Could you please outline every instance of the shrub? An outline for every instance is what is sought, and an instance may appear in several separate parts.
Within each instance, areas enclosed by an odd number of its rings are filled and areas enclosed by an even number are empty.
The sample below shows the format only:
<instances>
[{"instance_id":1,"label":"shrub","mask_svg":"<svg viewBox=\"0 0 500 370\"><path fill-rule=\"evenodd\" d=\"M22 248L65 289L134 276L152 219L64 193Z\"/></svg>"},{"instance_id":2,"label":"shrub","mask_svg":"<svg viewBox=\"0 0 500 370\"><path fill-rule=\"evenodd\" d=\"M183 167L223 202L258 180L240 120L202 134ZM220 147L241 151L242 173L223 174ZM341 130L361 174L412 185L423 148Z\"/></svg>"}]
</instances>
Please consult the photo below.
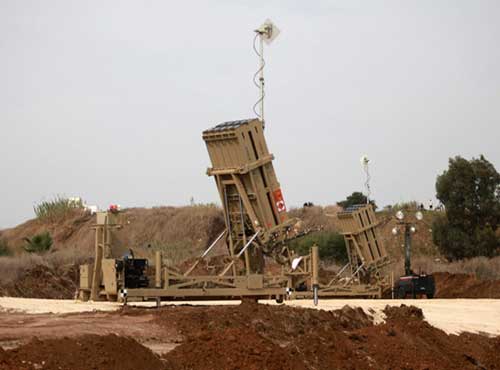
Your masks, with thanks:
<instances>
[{"instance_id":1,"label":"shrub","mask_svg":"<svg viewBox=\"0 0 500 370\"><path fill-rule=\"evenodd\" d=\"M48 201L44 201L34 206L34 210L36 217L40 220L48 222L56 222L63 219L76 209L83 209L84 207L83 202L80 200L69 199L64 197L57 196L52 200Z\"/></svg>"},{"instance_id":2,"label":"shrub","mask_svg":"<svg viewBox=\"0 0 500 370\"><path fill-rule=\"evenodd\" d=\"M337 202L337 206L338 205L343 208L346 209L352 206L357 205L366 204L368 199L367 200L367 196L360 192L353 192L352 194L348 196L345 200ZM370 200L370 202L369 203L373 205L374 209L378 208L377 207L374 200Z\"/></svg>"},{"instance_id":3,"label":"shrub","mask_svg":"<svg viewBox=\"0 0 500 370\"><path fill-rule=\"evenodd\" d=\"M24 250L29 253L44 253L50 250L52 246L53 242L52 238L48 232L44 232L34 236L30 239L29 237L24 239L26 243L24 247Z\"/></svg>"},{"instance_id":4,"label":"shrub","mask_svg":"<svg viewBox=\"0 0 500 370\"><path fill-rule=\"evenodd\" d=\"M309 253L310 247L315 244L318 246L320 259L331 259L341 263L345 263L348 261L347 252L345 245L343 236L338 233L329 231L323 231L304 236L304 237L291 241L290 248L301 255Z\"/></svg>"},{"instance_id":5,"label":"shrub","mask_svg":"<svg viewBox=\"0 0 500 370\"><path fill-rule=\"evenodd\" d=\"M8 245L8 243L6 239L2 238L0 238L0 256L7 256L11 255L11 251Z\"/></svg>"}]
</instances>

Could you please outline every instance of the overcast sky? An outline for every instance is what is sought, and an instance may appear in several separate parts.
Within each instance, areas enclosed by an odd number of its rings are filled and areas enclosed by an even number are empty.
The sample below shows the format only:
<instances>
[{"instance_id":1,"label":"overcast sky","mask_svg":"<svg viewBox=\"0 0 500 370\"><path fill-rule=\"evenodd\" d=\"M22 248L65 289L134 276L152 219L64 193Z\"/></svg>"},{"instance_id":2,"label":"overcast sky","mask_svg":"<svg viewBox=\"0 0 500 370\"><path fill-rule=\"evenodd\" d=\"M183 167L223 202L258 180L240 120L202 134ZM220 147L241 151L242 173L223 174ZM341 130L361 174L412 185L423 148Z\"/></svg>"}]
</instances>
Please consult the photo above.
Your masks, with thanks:
<instances>
[{"instance_id":1,"label":"overcast sky","mask_svg":"<svg viewBox=\"0 0 500 370\"><path fill-rule=\"evenodd\" d=\"M205 173L210 162L200 132L220 122L253 117L252 106L259 95L251 80L259 62L252 49L253 30L269 17L283 31L266 52L266 136L271 151L276 155L275 167L289 207L308 201L324 205L339 201L355 190L363 190L364 176L359 160L365 152L370 158L373 196L380 205L409 200L427 201L435 195L435 177L446 168L449 156L461 155L469 158L483 154L500 169L500 1L297 1L152 1L0 0L0 228L11 226L33 217L33 204L59 195L80 196L89 203L105 207L114 202L126 207L188 204L191 197L197 202L219 202L215 184Z\"/></svg>"}]
</instances>

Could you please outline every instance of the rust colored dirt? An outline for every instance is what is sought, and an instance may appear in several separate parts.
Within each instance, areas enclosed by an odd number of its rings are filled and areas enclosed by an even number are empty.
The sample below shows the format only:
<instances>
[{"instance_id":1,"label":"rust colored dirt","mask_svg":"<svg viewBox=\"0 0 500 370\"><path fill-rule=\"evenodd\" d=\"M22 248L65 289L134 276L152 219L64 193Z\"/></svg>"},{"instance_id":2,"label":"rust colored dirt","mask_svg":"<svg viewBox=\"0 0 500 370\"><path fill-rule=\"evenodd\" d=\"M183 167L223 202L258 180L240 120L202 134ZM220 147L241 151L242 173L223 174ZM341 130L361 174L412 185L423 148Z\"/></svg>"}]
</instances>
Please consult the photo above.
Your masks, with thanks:
<instances>
[{"instance_id":1,"label":"rust colored dirt","mask_svg":"<svg viewBox=\"0 0 500 370\"><path fill-rule=\"evenodd\" d=\"M308 368L300 361L295 361L285 348L281 348L279 345L260 335L252 329L244 330L240 328L228 328L222 330L208 331L195 337L189 337L185 343L175 349L165 356L167 369L191 369L220 370L224 369L267 370L304 370Z\"/></svg>"},{"instance_id":2,"label":"rust colored dirt","mask_svg":"<svg viewBox=\"0 0 500 370\"><path fill-rule=\"evenodd\" d=\"M150 369L163 369L164 367L160 359L148 349L144 347L131 338L121 337L114 335L101 336L93 335L88 335L77 338L49 339L42 341L35 338L27 344L15 349L7 351L0 350L0 370L30 370L34 369L61 370L89 370L93 369L104 370L127 370Z\"/></svg>"},{"instance_id":3,"label":"rust colored dirt","mask_svg":"<svg viewBox=\"0 0 500 370\"><path fill-rule=\"evenodd\" d=\"M445 272L433 273L436 283L436 298L500 298L500 280L477 280L474 276L465 274L452 274Z\"/></svg>"},{"instance_id":4,"label":"rust colored dirt","mask_svg":"<svg viewBox=\"0 0 500 370\"><path fill-rule=\"evenodd\" d=\"M494 339L472 334L450 335L429 325L423 318L422 310L414 307L386 308L387 322L381 325L373 325L369 317L359 310L346 307L334 312L244 303L237 307L184 307L184 309L168 307L158 312L156 320L162 326L175 326L178 332L186 338L182 344L163 356L171 370L214 370L261 369L275 370L282 369L430 369L500 369L500 338Z\"/></svg>"},{"instance_id":5,"label":"rust colored dirt","mask_svg":"<svg viewBox=\"0 0 500 370\"><path fill-rule=\"evenodd\" d=\"M472 334L449 335L426 322L420 309L406 306L386 308L386 323L374 326L371 318L361 310L348 307L334 311L326 311L285 306L274 306L245 302L236 306L164 306L160 310L128 307L118 312L104 314L92 313L76 315L44 315L41 323L37 315L18 314L13 320L6 313L4 319L9 324L0 322L0 326L11 327L11 331L5 331L0 343L6 348L0 352L0 370L26 369L61 370L71 369L80 370L86 369L217 370L255 369L272 370L393 369L426 369L430 370L467 369L500 369L500 337L494 338ZM70 338L64 338L52 328L37 340L33 336L42 334L42 326L54 327L56 323ZM6 349L16 341L21 345L15 349ZM104 335L100 337L87 332L91 329ZM164 351L158 351L157 345L168 344ZM158 357L142 344L163 355ZM107 321L113 321L112 327L105 328ZM70 325L76 321L80 320L82 325Z\"/></svg>"}]
</instances>

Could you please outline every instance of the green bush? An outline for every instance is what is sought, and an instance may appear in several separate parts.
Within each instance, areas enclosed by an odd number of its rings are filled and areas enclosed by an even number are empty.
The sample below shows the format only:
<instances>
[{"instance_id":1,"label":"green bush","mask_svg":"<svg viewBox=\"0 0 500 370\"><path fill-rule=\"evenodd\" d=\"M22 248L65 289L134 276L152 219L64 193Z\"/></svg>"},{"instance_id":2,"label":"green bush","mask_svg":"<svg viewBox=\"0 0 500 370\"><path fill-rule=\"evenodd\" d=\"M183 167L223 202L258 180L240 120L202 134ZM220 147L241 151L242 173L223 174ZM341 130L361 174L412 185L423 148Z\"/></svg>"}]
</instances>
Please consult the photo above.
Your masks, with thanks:
<instances>
[{"instance_id":1,"label":"green bush","mask_svg":"<svg viewBox=\"0 0 500 370\"><path fill-rule=\"evenodd\" d=\"M360 192L355 191L344 200L342 201L336 202L338 203L336 204L344 209L346 209L352 206L366 204L368 199L367 200L367 196ZM373 205L373 209L378 209L374 200L370 200L369 204Z\"/></svg>"},{"instance_id":2,"label":"green bush","mask_svg":"<svg viewBox=\"0 0 500 370\"><path fill-rule=\"evenodd\" d=\"M52 246L53 242L52 238L48 232L44 232L34 236L30 239L29 237L24 239L26 243L24 246L24 250L29 253L44 253L50 250Z\"/></svg>"},{"instance_id":3,"label":"green bush","mask_svg":"<svg viewBox=\"0 0 500 370\"><path fill-rule=\"evenodd\" d=\"M48 201L44 201L34 206L34 211L36 216L39 220L51 222L56 222L66 217L70 213L76 209L83 209L84 207L82 200L74 201L64 197L57 196L52 200Z\"/></svg>"},{"instance_id":4,"label":"green bush","mask_svg":"<svg viewBox=\"0 0 500 370\"><path fill-rule=\"evenodd\" d=\"M302 255L309 253L310 247L315 244L318 246L320 259L331 259L341 263L346 263L348 260L347 251L345 245L343 236L335 232L327 231L323 231L321 232L314 233L292 241L289 246L294 251Z\"/></svg>"},{"instance_id":5,"label":"green bush","mask_svg":"<svg viewBox=\"0 0 500 370\"><path fill-rule=\"evenodd\" d=\"M8 245L8 243L6 239L2 238L0 240L0 256L7 256L11 255L11 251Z\"/></svg>"}]
</instances>

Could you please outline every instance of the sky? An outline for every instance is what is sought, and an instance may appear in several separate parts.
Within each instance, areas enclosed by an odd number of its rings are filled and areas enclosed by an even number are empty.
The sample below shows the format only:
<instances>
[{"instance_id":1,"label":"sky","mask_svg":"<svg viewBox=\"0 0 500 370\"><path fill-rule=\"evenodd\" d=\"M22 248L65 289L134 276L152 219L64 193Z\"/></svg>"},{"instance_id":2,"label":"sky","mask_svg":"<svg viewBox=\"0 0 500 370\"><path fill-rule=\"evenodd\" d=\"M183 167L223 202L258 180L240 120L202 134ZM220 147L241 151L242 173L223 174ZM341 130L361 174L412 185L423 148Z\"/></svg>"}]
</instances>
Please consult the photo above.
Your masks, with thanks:
<instances>
[{"instance_id":1,"label":"sky","mask_svg":"<svg viewBox=\"0 0 500 370\"><path fill-rule=\"evenodd\" d=\"M427 201L435 196L435 178L447 168L448 158L458 155L470 158L482 155L500 169L500 2L479 0L347 1L262 1L216 0L206 1L0 0L0 228L10 227L33 217L33 205L56 196L80 196L89 204L105 208L114 202L126 208L181 204L219 202L215 183L205 174L210 162L200 132L221 122L254 117L252 107L259 95L251 79L259 64L252 47L253 31L269 17L282 32L266 50L266 140L276 158L274 164L288 206L299 206L308 201L321 205L333 204L355 191L362 191L366 179L359 160L364 153L370 158L372 196L380 206L409 200Z\"/></svg>"}]
</instances>

